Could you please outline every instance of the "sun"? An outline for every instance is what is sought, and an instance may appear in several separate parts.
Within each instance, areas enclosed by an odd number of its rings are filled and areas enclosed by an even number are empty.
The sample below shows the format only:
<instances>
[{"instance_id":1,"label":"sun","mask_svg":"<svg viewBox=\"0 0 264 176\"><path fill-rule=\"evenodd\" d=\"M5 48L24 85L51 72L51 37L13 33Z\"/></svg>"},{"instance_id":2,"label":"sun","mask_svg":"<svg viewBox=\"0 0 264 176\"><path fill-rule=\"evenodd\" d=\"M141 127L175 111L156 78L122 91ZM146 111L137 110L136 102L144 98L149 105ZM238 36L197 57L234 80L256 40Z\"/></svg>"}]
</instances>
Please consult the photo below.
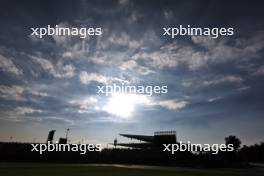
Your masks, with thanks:
<instances>
[{"instance_id":1,"label":"sun","mask_svg":"<svg viewBox=\"0 0 264 176\"><path fill-rule=\"evenodd\" d=\"M141 103L143 99L142 98L140 95L134 94L113 94L109 100L107 104L104 108L104 110L118 117L126 119L127 118L131 117L135 109L136 104Z\"/></svg>"}]
</instances>

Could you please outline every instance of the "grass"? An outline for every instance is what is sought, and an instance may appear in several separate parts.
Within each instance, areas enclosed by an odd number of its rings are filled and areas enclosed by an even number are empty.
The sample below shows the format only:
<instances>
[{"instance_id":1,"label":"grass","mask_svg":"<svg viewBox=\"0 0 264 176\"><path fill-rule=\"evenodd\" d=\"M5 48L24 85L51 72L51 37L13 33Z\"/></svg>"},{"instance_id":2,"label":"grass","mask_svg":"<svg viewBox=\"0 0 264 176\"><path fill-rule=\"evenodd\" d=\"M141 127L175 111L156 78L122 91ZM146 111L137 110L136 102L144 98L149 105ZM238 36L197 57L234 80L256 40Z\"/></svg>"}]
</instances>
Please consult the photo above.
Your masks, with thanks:
<instances>
[{"instance_id":1,"label":"grass","mask_svg":"<svg viewBox=\"0 0 264 176\"><path fill-rule=\"evenodd\" d=\"M242 176L247 175L252 176L256 175L259 176L264 175L264 171L263 168L239 169L212 169L208 170L202 169L204 170L180 168L166 169L149 169L129 168L109 166L94 166L84 165L50 164L37 164L1 163L0 166L0 175L3 176L212 176L230 176L228 175L237 176Z\"/></svg>"}]
</instances>

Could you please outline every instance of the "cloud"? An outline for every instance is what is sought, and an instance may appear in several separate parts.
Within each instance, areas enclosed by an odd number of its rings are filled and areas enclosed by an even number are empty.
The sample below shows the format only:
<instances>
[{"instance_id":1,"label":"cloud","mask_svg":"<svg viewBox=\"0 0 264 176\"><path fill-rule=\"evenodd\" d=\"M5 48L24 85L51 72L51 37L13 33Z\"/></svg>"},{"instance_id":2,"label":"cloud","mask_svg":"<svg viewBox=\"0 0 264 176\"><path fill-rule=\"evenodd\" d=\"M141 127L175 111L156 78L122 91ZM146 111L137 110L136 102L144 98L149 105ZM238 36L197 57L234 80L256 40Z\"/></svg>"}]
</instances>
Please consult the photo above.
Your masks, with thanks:
<instances>
[{"instance_id":1,"label":"cloud","mask_svg":"<svg viewBox=\"0 0 264 176\"><path fill-rule=\"evenodd\" d=\"M261 66L258 68L257 69L253 74L254 75L261 76L259 75L264 75L264 66Z\"/></svg>"},{"instance_id":2,"label":"cloud","mask_svg":"<svg viewBox=\"0 0 264 176\"><path fill-rule=\"evenodd\" d=\"M158 105L167 109L172 110L176 110L184 108L188 103L189 102L182 100L184 101L180 101L176 99L172 99L174 100L164 100L157 103L157 105Z\"/></svg>"},{"instance_id":3,"label":"cloud","mask_svg":"<svg viewBox=\"0 0 264 176\"><path fill-rule=\"evenodd\" d=\"M47 93L43 92L36 91L34 90L30 90L30 93L33 95L41 97L46 97L49 95Z\"/></svg>"},{"instance_id":4,"label":"cloud","mask_svg":"<svg viewBox=\"0 0 264 176\"><path fill-rule=\"evenodd\" d=\"M240 83L244 81L243 78L240 77L240 76L228 75L230 76L226 76L218 79L208 81L204 81L203 84L207 86L215 85L225 83Z\"/></svg>"},{"instance_id":5,"label":"cloud","mask_svg":"<svg viewBox=\"0 0 264 176\"><path fill-rule=\"evenodd\" d=\"M173 12L170 10L164 10L164 18L167 20L169 20L173 18Z\"/></svg>"},{"instance_id":6,"label":"cloud","mask_svg":"<svg viewBox=\"0 0 264 176\"><path fill-rule=\"evenodd\" d=\"M237 60L238 62L242 62L249 59L254 58L261 56L260 52L264 47L264 32L259 30L256 34L250 37L246 38L239 38L232 41L236 44L231 45L229 42L233 40L231 39L226 38L220 39L213 39L209 37L203 36L193 36L192 39L193 43L199 46L200 46L204 47L205 51L196 51L197 55L192 59L188 62L189 66L196 62L194 59L198 58L199 65L195 68L200 68L208 65L215 64L224 63L230 61Z\"/></svg>"},{"instance_id":7,"label":"cloud","mask_svg":"<svg viewBox=\"0 0 264 176\"><path fill-rule=\"evenodd\" d=\"M178 65L177 55L179 55L180 54L176 52L172 52L177 49L178 49L176 45L172 44L168 45L164 45L166 46L159 48L161 49L157 51L149 52L143 51L139 52L132 56L132 59L137 60L143 60L147 66L154 68L162 69L165 67L174 67Z\"/></svg>"},{"instance_id":8,"label":"cloud","mask_svg":"<svg viewBox=\"0 0 264 176\"><path fill-rule=\"evenodd\" d=\"M129 0L119 0L119 4L124 5L125 5L129 3Z\"/></svg>"},{"instance_id":9,"label":"cloud","mask_svg":"<svg viewBox=\"0 0 264 176\"><path fill-rule=\"evenodd\" d=\"M108 34L110 35L104 34L107 36L99 38L98 37L98 41L97 46L96 45L97 50L104 50L112 48L122 47L127 49L134 50L138 48L142 45L142 41L140 40L136 40L134 39L129 35L125 32L120 32L122 33L118 33Z\"/></svg>"},{"instance_id":10,"label":"cloud","mask_svg":"<svg viewBox=\"0 0 264 176\"><path fill-rule=\"evenodd\" d=\"M243 39L237 39L237 46L240 47L244 47L242 48L244 52L250 54L254 56L260 56L258 52L264 49L264 30L260 30L262 31L256 31L254 36L250 38L246 39L242 38Z\"/></svg>"},{"instance_id":11,"label":"cloud","mask_svg":"<svg viewBox=\"0 0 264 176\"><path fill-rule=\"evenodd\" d=\"M162 45L159 49L151 50L141 50L137 53L133 54L132 59L137 60L142 60L149 67L157 69L171 68L176 67L180 64L186 65L191 70L197 70L201 68L207 67L218 64L236 60L240 63L250 58L255 58L260 56L260 52L264 47L264 42L259 39L264 39L264 35L261 31L254 36L252 36L246 39L243 38L234 40L225 38L221 39L213 39L209 37L203 36L192 36L193 44L181 44L176 41ZM230 44L231 41L236 43L233 45Z\"/></svg>"},{"instance_id":12,"label":"cloud","mask_svg":"<svg viewBox=\"0 0 264 176\"><path fill-rule=\"evenodd\" d=\"M15 107L14 113L17 115L24 115L36 113L42 113L42 110L39 109L35 109L30 107L17 107L16 109Z\"/></svg>"},{"instance_id":13,"label":"cloud","mask_svg":"<svg viewBox=\"0 0 264 176\"><path fill-rule=\"evenodd\" d=\"M242 92L247 90L251 88L250 86L243 86L237 89L239 90L237 91L241 91Z\"/></svg>"},{"instance_id":14,"label":"cloud","mask_svg":"<svg viewBox=\"0 0 264 176\"><path fill-rule=\"evenodd\" d=\"M0 70L5 71L3 72L8 72L14 74L18 76L18 75L22 75L23 73L24 72L20 69L16 67L16 65L12 62L13 58L7 58L2 55L0 55Z\"/></svg>"},{"instance_id":15,"label":"cloud","mask_svg":"<svg viewBox=\"0 0 264 176\"><path fill-rule=\"evenodd\" d=\"M9 100L13 100L22 101L26 100L26 99L24 95L26 94L24 93L28 93L35 96L39 96L44 97L49 95L47 93L38 91L33 89L34 88L28 87L15 85L9 86L4 85L0 85L0 98L3 98Z\"/></svg>"},{"instance_id":16,"label":"cloud","mask_svg":"<svg viewBox=\"0 0 264 176\"><path fill-rule=\"evenodd\" d=\"M192 86L192 82L190 81L183 81L182 84L183 87L191 87Z\"/></svg>"},{"instance_id":17,"label":"cloud","mask_svg":"<svg viewBox=\"0 0 264 176\"><path fill-rule=\"evenodd\" d=\"M81 83L82 84L87 85L91 83L93 81L100 83L107 84L114 82L122 82L129 83L129 81L118 78L117 77L105 76L101 74L95 73L89 73L85 71L81 71L79 75L79 79Z\"/></svg>"},{"instance_id":18,"label":"cloud","mask_svg":"<svg viewBox=\"0 0 264 176\"><path fill-rule=\"evenodd\" d=\"M210 103L223 99L222 98L221 96L216 96L218 97L209 98L208 101Z\"/></svg>"},{"instance_id":19,"label":"cloud","mask_svg":"<svg viewBox=\"0 0 264 176\"><path fill-rule=\"evenodd\" d=\"M74 121L69 119L67 119L63 117L50 116L46 116L48 117L45 117L45 119L40 119L40 121L44 121L43 120L47 121L51 121L51 122L56 124L57 123L61 124L62 123L70 125L74 125Z\"/></svg>"},{"instance_id":20,"label":"cloud","mask_svg":"<svg viewBox=\"0 0 264 176\"><path fill-rule=\"evenodd\" d=\"M74 76L75 74L75 67L73 65L69 64L67 64L63 65L62 62L58 61L56 65L54 66L49 60L42 58L34 56L30 56L33 60L35 62L39 64L43 70L47 71L48 73L56 78L70 78Z\"/></svg>"},{"instance_id":21,"label":"cloud","mask_svg":"<svg viewBox=\"0 0 264 176\"><path fill-rule=\"evenodd\" d=\"M138 64L136 61L132 60L129 60L125 62L120 66L120 69L125 71L127 70L134 71L138 72L138 73L143 75L147 75L151 73L153 73L155 72L151 70L147 67L139 65Z\"/></svg>"},{"instance_id":22,"label":"cloud","mask_svg":"<svg viewBox=\"0 0 264 176\"><path fill-rule=\"evenodd\" d=\"M94 97L87 97L89 98L81 99L77 99L69 100L68 103L70 104L79 106L79 109L82 110L87 110L92 109L93 106L94 108L94 102L95 104L98 100Z\"/></svg>"},{"instance_id":23,"label":"cloud","mask_svg":"<svg viewBox=\"0 0 264 176\"><path fill-rule=\"evenodd\" d=\"M189 102L185 100L172 99L162 100L146 99L149 101L144 101L143 103L148 106L159 106L166 109L171 110L177 110L181 109L185 107L189 104Z\"/></svg>"},{"instance_id":24,"label":"cloud","mask_svg":"<svg viewBox=\"0 0 264 176\"><path fill-rule=\"evenodd\" d=\"M201 60L205 59L203 55L194 50L192 46L183 46L180 44L176 42L171 42L173 43L166 44L162 46L157 50L151 51L149 52L145 51L141 51L137 53L132 56L132 59L139 60L143 60L146 65L147 66L156 69L172 68L177 66L180 64L187 64L191 70L199 67L203 64L200 64Z\"/></svg>"},{"instance_id":25,"label":"cloud","mask_svg":"<svg viewBox=\"0 0 264 176\"><path fill-rule=\"evenodd\" d=\"M197 44L206 48L211 48L215 47L217 43L217 39L214 39L208 36L209 37L203 36L192 36L191 38L194 44Z\"/></svg>"},{"instance_id":26,"label":"cloud","mask_svg":"<svg viewBox=\"0 0 264 176\"><path fill-rule=\"evenodd\" d=\"M88 73L85 71L81 71L79 75L79 78L81 83L86 85L91 83L93 81L106 84L108 83L109 79L108 77L95 73Z\"/></svg>"},{"instance_id":27,"label":"cloud","mask_svg":"<svg viewBox=\"0 0 264 176\"><path fill-rule=\"evenodd\" d=\"M41 120L40 118L36 117L33 118L29 116L31 116L35 114L39 114L43 112L42 110L33 108L32 107L24 106L18 106L20 107L16 107L11 110L0 110L0 114L1 114L0 118L6 117L5 118L5 120L11 121L15 121L15 122L19 121L23 121L31 119L32 120Z\"/></svg>"},{"instance_id":28,"label":"cloud","mask_svg":"<svg viewBox=\"0 0 264 176\"><path fill-rule=\"evenodd\" d=\"M0 97L5 99L12 100L23 100L25 99L22 95L25 89L23 87L19 86L14 86L16 85L10 86L0 85Z\"/></svg>"}]
</instances>

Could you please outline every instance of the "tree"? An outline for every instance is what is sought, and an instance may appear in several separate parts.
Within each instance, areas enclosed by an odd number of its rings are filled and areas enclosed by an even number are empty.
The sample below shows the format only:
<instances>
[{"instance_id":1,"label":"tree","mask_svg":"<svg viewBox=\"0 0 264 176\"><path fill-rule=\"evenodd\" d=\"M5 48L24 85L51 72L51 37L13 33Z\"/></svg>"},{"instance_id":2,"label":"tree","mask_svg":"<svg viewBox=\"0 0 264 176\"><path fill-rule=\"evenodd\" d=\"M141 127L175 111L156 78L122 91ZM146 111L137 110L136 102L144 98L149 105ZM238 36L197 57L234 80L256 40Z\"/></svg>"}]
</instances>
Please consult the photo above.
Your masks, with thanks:
<instances>
[{"instance_id":1,"label":"tree","mask_svg":"<svg viewBox=\"0 0 264 176\"><path fill-rule=\"evenodd\" d=\"M226 145L231 144L233 144L234 150L236 151L240 148L241 142L241 140L235 136L229 135L231 136L226 137L225 140Z\"/></svg>"}]
</instances>

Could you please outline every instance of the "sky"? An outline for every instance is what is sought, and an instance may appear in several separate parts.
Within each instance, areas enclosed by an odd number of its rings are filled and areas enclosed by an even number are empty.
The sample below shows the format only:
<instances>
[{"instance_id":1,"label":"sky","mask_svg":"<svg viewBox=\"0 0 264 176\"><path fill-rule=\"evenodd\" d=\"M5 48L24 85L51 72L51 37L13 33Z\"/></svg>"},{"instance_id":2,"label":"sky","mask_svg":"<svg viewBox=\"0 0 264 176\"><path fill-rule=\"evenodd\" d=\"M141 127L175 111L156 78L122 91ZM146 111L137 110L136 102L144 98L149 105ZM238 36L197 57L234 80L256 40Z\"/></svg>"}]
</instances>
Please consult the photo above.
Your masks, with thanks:
<instances>
[{"instance_id":1,"label":"sky","mask_svg":"<svg viewBox=\"0 0 264 176\"><path fill-rule=\"evenodd\" d=\"M264 114L264 20L263 2L259 1L193 1L187 0L181 1L159 0L131 1L127 0L111 1L82 1L45 1L41 2L31 1L1 1L0 12L0 141L21 141L26 142L37 141L41 142L45 141L49 130L56 129L55 139L65 136L66 129L70 128L69 138L71 142L108 143L112 142L121 133L143 134L152 135L155 131L166 130L176 130L178 140L189 141L196 143L223 143L226 136L235 135L241 139L243 144L247 145L257 143L264 140ZM108 96L97 94L97 86L109 84L119 84L125 82L131 85L151 85L168 86L168 94L156 94L152 96L139 95L133 96L125 95L120 97ZM234 27L234 36L221 36L215 39L207 36L181 36L173 39L163 36L163 27L171 27L180 25L189 25L197 27ZM91 36L84 39L68 36L46 36L41 39L31 35L31 27L46 27L47 25L65 27L101 27L103 32L102 36Z\"/></svg>"}]
</instances>

